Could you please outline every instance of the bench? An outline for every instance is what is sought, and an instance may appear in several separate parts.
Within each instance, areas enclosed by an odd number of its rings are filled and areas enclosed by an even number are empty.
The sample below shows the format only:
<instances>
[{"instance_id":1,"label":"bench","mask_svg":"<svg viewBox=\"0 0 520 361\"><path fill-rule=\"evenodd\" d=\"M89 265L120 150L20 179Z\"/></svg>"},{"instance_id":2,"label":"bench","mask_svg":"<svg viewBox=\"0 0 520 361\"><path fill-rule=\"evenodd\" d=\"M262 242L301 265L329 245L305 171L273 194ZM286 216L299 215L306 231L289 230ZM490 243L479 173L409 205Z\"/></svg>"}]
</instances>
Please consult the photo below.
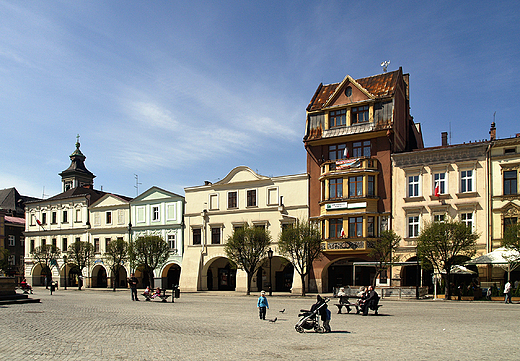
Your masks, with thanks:
<instances>
[{"instance_id":1,"label":"bench","mask_svg":"<svg viewBox=\"0 0 520 361\"><path fill-rule=\"evenodd\" d=\"M335 305L338 309L338 314L339 314L343 313L341 311L344 306L347 311L347 313L350 313L351 309L351 307L356 307L356 311L357 315L360 311L359 305L357 303L353 303L349 301L349 297L347 296L340 296L339 299L339 303L335 304Z\"/></svg>"}]
</instances>

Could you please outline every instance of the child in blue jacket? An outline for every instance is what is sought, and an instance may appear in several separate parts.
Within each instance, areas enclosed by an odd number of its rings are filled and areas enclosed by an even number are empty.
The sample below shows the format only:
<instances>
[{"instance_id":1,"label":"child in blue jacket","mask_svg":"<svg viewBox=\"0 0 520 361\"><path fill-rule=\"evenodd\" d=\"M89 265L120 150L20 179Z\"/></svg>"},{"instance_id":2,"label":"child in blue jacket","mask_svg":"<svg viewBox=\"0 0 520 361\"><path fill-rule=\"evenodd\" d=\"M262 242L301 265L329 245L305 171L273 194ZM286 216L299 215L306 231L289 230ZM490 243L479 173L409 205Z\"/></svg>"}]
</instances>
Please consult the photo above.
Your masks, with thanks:
<instances>
[{"instance_id":1,"label":"child in blue jacket","mask_svg":"<svg viewBox=\"0 0 520 361\"><path fill-rule=\"evenodd\" d=\"M258 299L257 306L259 310L259 315L260 319L265 320L266 313L266 309L269 308L268 302L266 297L265 296L265 291L261 291L261 294L259 298Z\"/></svg>"}]
</instances>

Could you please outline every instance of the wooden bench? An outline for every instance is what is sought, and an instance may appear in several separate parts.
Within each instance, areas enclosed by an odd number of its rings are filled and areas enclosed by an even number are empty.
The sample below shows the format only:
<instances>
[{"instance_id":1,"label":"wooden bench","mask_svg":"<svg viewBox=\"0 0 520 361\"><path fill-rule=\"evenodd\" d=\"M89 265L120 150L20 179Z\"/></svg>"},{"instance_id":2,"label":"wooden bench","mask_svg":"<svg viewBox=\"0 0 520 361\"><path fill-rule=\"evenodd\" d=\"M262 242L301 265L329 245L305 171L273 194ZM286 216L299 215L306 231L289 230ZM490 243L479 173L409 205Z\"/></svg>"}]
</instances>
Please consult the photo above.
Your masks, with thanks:
<instances>
[{"instance_id":1,"label":"wooden bench","mask_svg":"<svg viewBox=\"0 0 520 361\"><path fill-rule=\"evenodd\" d=\"M349 301L349 297L347 296L340 296L339 299L339 303L335 304L335 305L338 309L338 314L339 314L343 313L341 311L344 306L347 311L347 313L350 313L351 309L351 307L356 307L356 311L357 315L360 311L359 305L357 303L353 303Z\"/></svg>"}]
</instances>

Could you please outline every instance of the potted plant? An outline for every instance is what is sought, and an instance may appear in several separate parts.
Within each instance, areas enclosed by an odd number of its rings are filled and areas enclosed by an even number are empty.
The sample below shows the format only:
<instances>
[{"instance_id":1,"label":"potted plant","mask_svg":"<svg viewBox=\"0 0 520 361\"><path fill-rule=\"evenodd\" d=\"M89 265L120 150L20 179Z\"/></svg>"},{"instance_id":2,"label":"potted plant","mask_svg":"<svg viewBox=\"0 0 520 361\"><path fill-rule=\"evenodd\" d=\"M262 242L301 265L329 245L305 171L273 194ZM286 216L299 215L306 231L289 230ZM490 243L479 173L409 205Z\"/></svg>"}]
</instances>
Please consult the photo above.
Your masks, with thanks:
<instances>
[{"instance_id":1,"label":"potted plant","mask_svg":"<svg viewBox=\"0 0 520 361\"><path fill-rule=\"evenodd\" d=\"M516 287L517 288L513 290L511 300L514 301L520 301L520 284Z\"/></svg>"},{"instance_id":2,"label":"potted plant","mask_svg":"<svg viewBox=\"0 0 520 361\"><path fill-rule=\"evenodd\" d=\"M471 284L467 286L464 284L462 287L462 291L461 300L467 300L465 301L472 300L470 301L474 300L474 290Z\"/></svg>"},{"instance_id":3,"label":"potted plant","mask_svg":"<svg viewBox=\"0 0 520 361\"><path fill-rule=\"evenodd\" d=\"M502 301L504 300L504 296L500 292L502 288L503 287L497 287L495 283L491 288L492 289L491 296L491 300L494 301Z\"/></svg>"}]
</instances>

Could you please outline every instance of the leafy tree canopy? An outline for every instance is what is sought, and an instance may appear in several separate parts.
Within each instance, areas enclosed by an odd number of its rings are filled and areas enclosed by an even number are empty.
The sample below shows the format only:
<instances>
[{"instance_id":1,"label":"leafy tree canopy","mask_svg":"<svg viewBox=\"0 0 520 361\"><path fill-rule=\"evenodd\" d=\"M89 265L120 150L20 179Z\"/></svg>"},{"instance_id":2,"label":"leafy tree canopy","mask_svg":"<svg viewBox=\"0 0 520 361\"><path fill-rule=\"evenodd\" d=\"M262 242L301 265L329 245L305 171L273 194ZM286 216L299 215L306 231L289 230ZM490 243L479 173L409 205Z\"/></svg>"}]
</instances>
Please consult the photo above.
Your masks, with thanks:
<instances>
[{"instance_id":1,"label":"leafy tree canopy","mask_svg":"<svg viewBox=\"0 0 520 361\"><path fill-rule=\"evenodd\" d=\"M166 263L169 257L169 245L161 236L153 236L138 237L129 247L129 256L136 264L141 266L148 272L150 285L153 285L153 271Z\"/></svg>"}]
</instances>

